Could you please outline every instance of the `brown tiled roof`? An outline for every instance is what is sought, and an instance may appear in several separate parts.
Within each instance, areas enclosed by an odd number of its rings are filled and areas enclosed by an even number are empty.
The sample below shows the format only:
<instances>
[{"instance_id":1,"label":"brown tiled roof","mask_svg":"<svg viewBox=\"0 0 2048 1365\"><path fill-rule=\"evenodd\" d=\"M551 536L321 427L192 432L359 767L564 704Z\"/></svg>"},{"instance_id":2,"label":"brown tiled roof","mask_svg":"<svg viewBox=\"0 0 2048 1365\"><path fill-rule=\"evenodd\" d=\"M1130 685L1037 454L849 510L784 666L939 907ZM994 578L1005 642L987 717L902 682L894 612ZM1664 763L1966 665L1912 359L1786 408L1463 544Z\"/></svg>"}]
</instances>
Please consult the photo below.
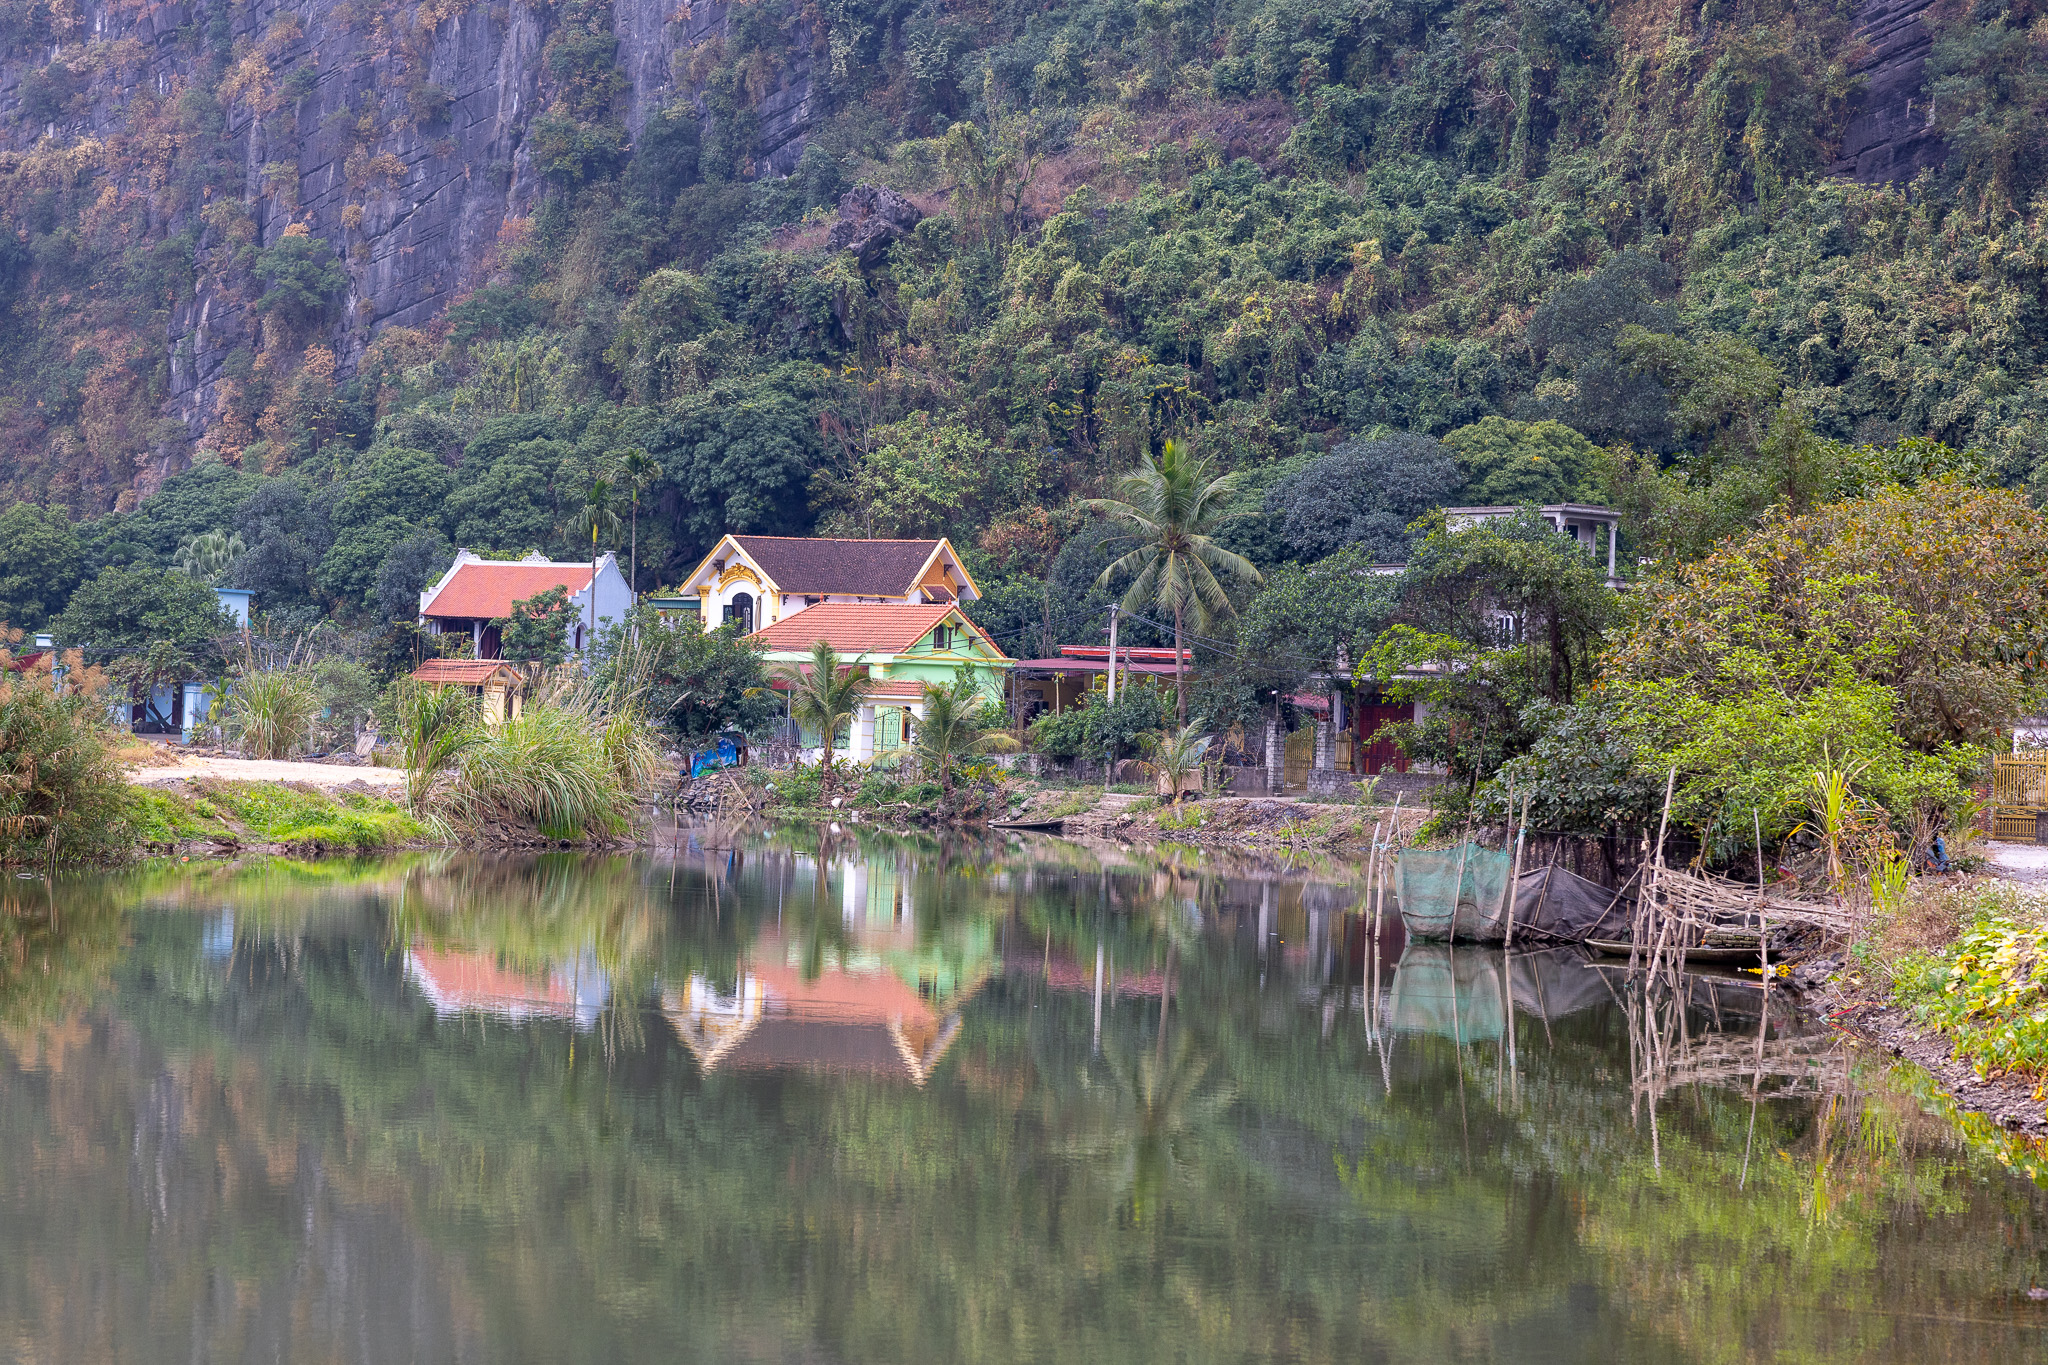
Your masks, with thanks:
<instances>
[{"instance_id":1,"label":"brown tiled roof","mask_svg":"<svg viewBox=\"0 0 2048 1365\"><path fill-rule=\"evenodd\" d=\"M919 571L938 547L938 540L887 540L779 537L736 535L732 538L782 592L860 596L901 596L912 590Z\"/></svg>"},{"instance_id":2,"label":"brown tiled roof","mask_svg":"<svg viewBox=\"0 0 2048 1365\"><path fill-rule=\"evenodd\" d=\"M479 686L491 681L501 673L513 674L517 671L502 660L435 659L424 662L410 675L414 680L431 684Z\"/></svg>"},{"instance_id":3,"label":"brown tiled roof","mask_svg":"<svg viewBox=\"0 0 2048 1365\"><path fill-rule=\"evenodd\" d=\"M471 563L462 565L444 588L425 606L424 616L446 619L492 619L509 617L513 602L531 598L541 592L560 585L571 595L581 592L590 583L591 571L589 565L563 564Z\"/></svg>"},{"instance_id":4,"label":"brown tiled roof","mask_svg":"<svg viewBox=\"0 0 2048 1365\"><path fill-rule=\"evenodd\" d=\"M950 604L908 605L821 603L787 617L751 636L772 651L806 651L819 639L825 640L842 656L902 653L958 611Z\"/></svg>"}]
</instances>

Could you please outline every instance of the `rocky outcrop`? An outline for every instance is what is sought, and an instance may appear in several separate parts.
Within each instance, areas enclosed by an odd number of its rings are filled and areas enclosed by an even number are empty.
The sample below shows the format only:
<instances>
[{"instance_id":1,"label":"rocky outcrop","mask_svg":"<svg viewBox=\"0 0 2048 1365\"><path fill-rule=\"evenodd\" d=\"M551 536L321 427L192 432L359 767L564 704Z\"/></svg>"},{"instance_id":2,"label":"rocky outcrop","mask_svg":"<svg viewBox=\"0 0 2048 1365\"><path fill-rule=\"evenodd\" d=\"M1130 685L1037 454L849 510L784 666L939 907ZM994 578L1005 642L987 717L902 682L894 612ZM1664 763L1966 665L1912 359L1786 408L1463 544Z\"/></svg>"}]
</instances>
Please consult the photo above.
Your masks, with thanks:
<instances>
[{"instance_id":1,"label":"rocky outcrop","mask_svg":"<svg viewBox=\"0 0 2048 1365\"><path fill-rule=\"evenodd\" d=\"M44 81L53 51L0 38L0 149L26 153L41 145L114 147L131 126L130 94L142 87L170 97L200 81L219 53L233 48L222 138L241 171L241 213L229 215L188 199L152 212L152 235L194 234L194 288L170 311L165 409L197 437L212 419L221 384L242 355L263 349L245 253L274 246L290 227L327 241L349 280L326 336L311 338L333 351L339 378L352 373L370 342L385 328L429 325L453 301L489 279L505 244L537 206L543 185L529 148L530 124L553 96L543 52L555 10L515 0L437 0L423 24L418 0L377 7L332 0L152 0L83 0L81 40L134 64L116 73L101 62L91 113L52 123L27 117L23 85ZM694 48L725 36L726 0L678 6L673 0L611 0L616 66L628 81L622 112L628 135L636 137L652 113L679 98L703 101L677 81ZM809 26L799 19L777 85L757 105L756 175L792 169L824 107L811 77Z\"/></svg>"},{"instance_id":2,"label":"rocky outcrop","mask_svg":"<svg viewBox=\"0 0 2048 1365\"><path fill-rule=\"evenodd\" d=\"M875 265L888 246L914 230L923 217L922 211L905 197L891 189L860 183L841 197L838 217L827 238L827 247L834 251L849 250L854 252L863 269Z\"/></svg>"},{"instance_id":3,"label":"rocky outcrop","mask_svg":"<svg viewBox=\"0 0 2048 1365\"><path fill-rule=\"evenodd\" d=\"M1921 170L1941 165L1946 149L1934 121L1934 107L1925 89L1925 67L1934 37L1929 19L1934 0L1862 0L1857 13L1851 76L1859 81L1839 155L1828 173L1867 184L1900 183L1912 180Z\"/></svg>"}]
</instances>

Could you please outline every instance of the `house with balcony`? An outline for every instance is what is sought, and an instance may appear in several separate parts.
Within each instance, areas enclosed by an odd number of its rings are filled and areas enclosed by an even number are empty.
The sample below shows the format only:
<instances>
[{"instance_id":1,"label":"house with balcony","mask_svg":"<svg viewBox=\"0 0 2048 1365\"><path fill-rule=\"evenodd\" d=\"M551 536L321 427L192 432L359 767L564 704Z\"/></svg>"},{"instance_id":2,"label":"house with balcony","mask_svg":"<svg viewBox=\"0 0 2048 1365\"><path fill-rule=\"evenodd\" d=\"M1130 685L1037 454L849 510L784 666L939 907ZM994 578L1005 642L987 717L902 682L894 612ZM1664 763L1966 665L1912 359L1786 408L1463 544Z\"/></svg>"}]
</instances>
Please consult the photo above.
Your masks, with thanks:
<instances>
[{"instance_id":1,"label":"house with balcony","mask_svg":"<svg viewBox=\"0 0 2048 1365\"><path fill-rule=\"evenodd\" d=\"M550 561L536 554L516 561L487 560L463 548L439 581L421 593L420 622L430 634L468 634L476 660L494 660L503 657L499 622L510 617L513 602L530 599L552 588L564 589L572 614L568 629L568 653L579 656L587 647L593 623L601 630L605 623L624 621L635 598L612 554L607 553L595 563Z\"/></svg>"},{"instance_id":2,"label":"house with balcony","mask_svg":"<svg viewBox=\"0 0 2048 1365\"><path fill-rule=\"evenodd\" d=\"M929 606L971 601L982 595L948 540L905 540L727 535L721 539L677 589L654 595L655 606L666 614L695 611L707 630L737 620L749 634L775 625L792 615L821 605Z\"/></svg>"}]
</instances>

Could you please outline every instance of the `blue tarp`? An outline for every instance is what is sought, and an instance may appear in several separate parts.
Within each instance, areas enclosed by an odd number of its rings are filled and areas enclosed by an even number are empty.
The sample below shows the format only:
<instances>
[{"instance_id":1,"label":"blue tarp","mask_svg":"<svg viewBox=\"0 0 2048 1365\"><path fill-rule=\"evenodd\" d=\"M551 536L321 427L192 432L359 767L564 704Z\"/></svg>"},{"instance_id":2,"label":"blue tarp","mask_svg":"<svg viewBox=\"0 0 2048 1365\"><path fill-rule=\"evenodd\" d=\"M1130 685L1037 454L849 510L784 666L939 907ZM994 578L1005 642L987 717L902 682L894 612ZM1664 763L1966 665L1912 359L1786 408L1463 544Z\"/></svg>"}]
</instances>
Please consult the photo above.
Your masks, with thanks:
<instances>
[{"instance_id":1,"label":"blue tarp","mask_svg":"<svg viewBox=\"0 0 2048 1365\"><path fill-rule=\"evenodd\" d=\"M695 778L726 767L735 766L739 763L739 752L735 743L729 738L720 738L714 746L696 752L692 757L690 775Z\"/></svg>"}]
</instances>

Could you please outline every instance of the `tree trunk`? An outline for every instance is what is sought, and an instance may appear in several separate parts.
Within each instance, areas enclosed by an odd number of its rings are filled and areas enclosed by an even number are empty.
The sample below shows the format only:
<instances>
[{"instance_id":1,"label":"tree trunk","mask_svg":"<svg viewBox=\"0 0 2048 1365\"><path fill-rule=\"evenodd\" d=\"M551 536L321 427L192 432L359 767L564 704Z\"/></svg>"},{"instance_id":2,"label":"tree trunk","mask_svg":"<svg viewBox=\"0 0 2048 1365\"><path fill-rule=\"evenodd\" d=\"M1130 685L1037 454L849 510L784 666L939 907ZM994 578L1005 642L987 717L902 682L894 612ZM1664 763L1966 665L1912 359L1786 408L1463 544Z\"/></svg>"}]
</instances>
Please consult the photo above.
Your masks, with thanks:
<instances>
[{"instance_id":1,"label":"tree trunk","mask_svg":"<svg viewBox=\"0 0 2048 1365\"><path fill-rule=\"evenodd\" d=\"M632 521L629 548L629 590L637 596L637 491L636 489L632 506Z\"/></svg>"},{"instance_id":2,"label":"tree trunk","mask_svg":"<svg viewBox=\"0 0 2048 1365\"><path fill-rule=\"evenodd\" d=\"M1174 616L1175 680L1178 724L1183 727L1187 724L1186 690L1183 666L1183 629L1184 607L1180 604L1176 604Z\"/></svg>"}]
</instances>

